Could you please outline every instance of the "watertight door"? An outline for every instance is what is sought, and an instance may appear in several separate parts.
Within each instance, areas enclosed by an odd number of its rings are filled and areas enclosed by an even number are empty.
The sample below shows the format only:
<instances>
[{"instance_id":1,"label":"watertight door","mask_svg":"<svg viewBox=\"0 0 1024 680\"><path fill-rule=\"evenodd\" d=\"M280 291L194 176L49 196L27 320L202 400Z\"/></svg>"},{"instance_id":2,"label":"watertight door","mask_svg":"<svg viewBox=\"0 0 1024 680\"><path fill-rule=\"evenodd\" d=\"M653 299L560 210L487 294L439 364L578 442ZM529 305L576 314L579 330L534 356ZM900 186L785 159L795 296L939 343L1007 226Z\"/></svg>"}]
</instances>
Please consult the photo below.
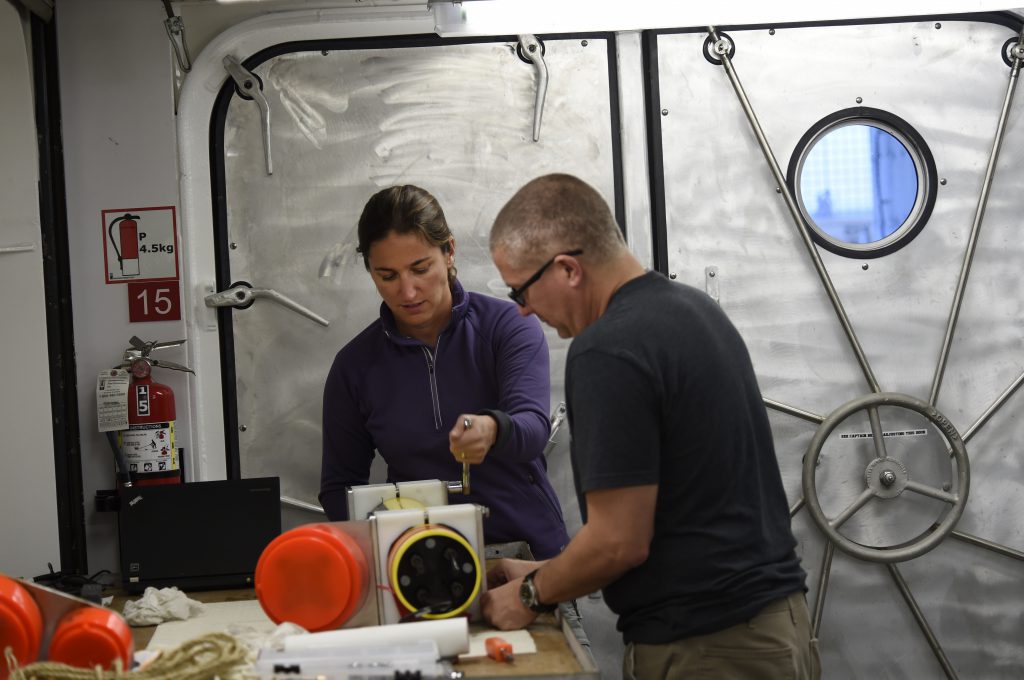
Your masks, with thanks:
<instances>
[{"instance_id":1,"label":"watertight door","mask_svg":"<svg viewBox=\"0 0 1024 680\"><path fill-rule=\"evenodd\" d=\"M221 314L221 330L225 352L227 434L243 476L279 475L285 496L315 504L319 487L321 399L324 381L336 352L379 315L380 299L356 249L356 223L365 201L379 189L396 184L416 184L436 195L455 234L459 279L470 291L503 297L507 291L489 257L486 238L499 207L528 179L554 170L578 174L613 199L617 194L617 104L613 40L609 34L544 38L540 44L547 81L546 96L537 97L538 69L524 54L518 36L456 43L431 36L364 40L330 40L273 47L243 63L260 85L268 108L272 174L268 174L260 105L239 95L229 81L214 110L214 179L223 200L217 219L221 251L219 290L243 281L258 289L275 291L329 323L326 327L301 310L257 297L251 307ZM549 330L555 400L560 397L566 345Z\"/></svg>"},{"instance_id":2,"label":"watertight door","mask_svg":"<svg viewBox=\"0 0 1024 680\"><path fill-rule=\"evenodd\" d=\"M746 339L772 419L777 454L790 500L827 678L1020 677L1024 650L1020 629L1023 560L1020 394L1013 394L1022 382L1022 289L1024 185L1016 168L1024 143L1020 94L1013 102L1010 54L1021 26L949 17L915 22L666 32L651 36L660 156L659 262L671 276L707 291L726 310ZM989 169L994 141L1001 134L1002 156Z\"/></svg>"}]
</instances>

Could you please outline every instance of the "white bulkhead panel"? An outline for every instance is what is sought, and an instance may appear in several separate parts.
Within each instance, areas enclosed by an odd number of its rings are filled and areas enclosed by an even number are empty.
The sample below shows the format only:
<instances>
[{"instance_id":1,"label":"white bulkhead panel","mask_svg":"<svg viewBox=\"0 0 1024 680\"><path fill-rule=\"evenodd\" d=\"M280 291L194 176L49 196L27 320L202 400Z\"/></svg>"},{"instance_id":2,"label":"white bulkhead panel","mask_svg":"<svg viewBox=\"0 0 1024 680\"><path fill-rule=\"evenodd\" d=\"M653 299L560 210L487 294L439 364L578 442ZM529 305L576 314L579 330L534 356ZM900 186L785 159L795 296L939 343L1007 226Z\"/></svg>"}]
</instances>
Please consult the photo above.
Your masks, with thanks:
<instances>
[{"instance_id":1,"label":"white bulkhead panel","mask_svg":"<svg viewBox=\"0 0 1024 680\"><path fill-rule=\"evenodd\" d=\"M46 302L44 294L42 243L40 237L39 201L36 192L39 175L33 117L30 54L21 17L16 7L7 2L0 5L0 88L5 94L0 105L0 147L6 156L0 181L0 353L0 379L6 387L0 397L0 490L7 509L0 516L0 573L29 578L45 572L47 561L60 568L48 362L46 347Z\"/></svg>"}]
</instances>

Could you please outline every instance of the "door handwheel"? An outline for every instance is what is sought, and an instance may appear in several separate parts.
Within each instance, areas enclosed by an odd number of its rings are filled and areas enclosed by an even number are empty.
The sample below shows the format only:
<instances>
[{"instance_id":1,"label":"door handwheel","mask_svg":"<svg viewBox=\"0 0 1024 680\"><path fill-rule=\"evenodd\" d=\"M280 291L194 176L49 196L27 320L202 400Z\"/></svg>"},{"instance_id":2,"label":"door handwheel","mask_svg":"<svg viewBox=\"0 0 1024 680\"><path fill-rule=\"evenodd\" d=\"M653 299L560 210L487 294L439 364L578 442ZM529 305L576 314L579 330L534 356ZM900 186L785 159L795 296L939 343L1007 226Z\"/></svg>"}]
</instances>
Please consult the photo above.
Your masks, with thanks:
<instances>
[{"instance_id":1,"label":"door handwheel","mask_svg":"<svg viewBox=\"0 0 1024 680\"><path fill-rule=\"evenodd\" d=\"M803 464L802 485L807 508L814 522L838 548L859 559L883 563L901 562L920 556L937 546L956 526L967 502L970 476L968 456L962 437L949 420L930 404L911 396L897 393L873 393L852 400L835 409L820 425L811 440ZM860 411L869 411L877 457L865 467L865 489L850 505L833 518L826 517L819 502L816 485L816 470L824 443L835 429L850 416ZM919 413L938 429L947 442L956 467L956 489L948 491L914 481L911 472L901 460L887 455L877 408L881 406L903 408ZM908 491L944 501L950 505L941 520L914 540L894 547L872 547L852 540L840 532L841 525L874 498L893 499Z\"/></svg>"}]
</instances>

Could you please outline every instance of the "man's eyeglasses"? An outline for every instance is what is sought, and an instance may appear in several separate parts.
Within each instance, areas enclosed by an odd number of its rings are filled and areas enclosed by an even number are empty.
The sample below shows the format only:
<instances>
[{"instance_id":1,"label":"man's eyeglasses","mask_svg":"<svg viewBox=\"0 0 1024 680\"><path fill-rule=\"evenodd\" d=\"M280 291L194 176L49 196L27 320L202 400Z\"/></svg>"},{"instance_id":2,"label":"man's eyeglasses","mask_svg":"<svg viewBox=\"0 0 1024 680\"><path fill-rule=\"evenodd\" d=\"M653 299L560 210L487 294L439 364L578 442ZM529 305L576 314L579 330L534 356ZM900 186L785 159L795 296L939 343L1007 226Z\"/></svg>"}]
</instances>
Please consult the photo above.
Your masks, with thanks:
<instances>
[{"instance_id":1,"label":"man's eyeglasses","mask_svg":"<svg viewBox=\"0 0 1024 680\"><path fill-rule=\"evenodd\" d=\"M583 254L583 249L577 249L556 254L543 265L541 266L539 270L526 280L520 287L510 290L508 294L510 299L522 307L526 307L525 297L525 293L528 288L539 280L543 274L558 257L563 255L568 256L577 256Z\"/></svg>"}]
</instances>

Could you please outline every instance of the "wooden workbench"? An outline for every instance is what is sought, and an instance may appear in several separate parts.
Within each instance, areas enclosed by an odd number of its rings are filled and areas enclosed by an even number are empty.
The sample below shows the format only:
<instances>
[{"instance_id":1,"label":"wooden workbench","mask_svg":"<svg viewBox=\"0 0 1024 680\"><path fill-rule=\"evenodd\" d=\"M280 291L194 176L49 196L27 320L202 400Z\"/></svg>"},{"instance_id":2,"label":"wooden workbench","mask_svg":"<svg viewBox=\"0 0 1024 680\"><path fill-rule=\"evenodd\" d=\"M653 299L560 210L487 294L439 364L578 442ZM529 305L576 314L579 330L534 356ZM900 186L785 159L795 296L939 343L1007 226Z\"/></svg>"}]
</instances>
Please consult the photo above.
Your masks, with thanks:
<instances>
[{"instance_id":1,"label":"wooden workbench","mask_svg":"<svg viewBox=\"0 0 1024 680\"><path fill-rule=\"evenodd\" d=\"M590 651L578 642L573 630L568 623L551 614L541 615L528 629L537 647L537 653L516 655L512 663L502 663L486 657L467 659L453 663L453 669L464 673L466 677L565 678L598 680L599 673ZM206 603L254 600L256 595L252 589L188 592L188 597ZM154 635L157 626L132 627L133 636L137 650L145 649ZM111 608L121 613L126 601L138 597L119 594L114 597ZM475 624L470 627L471 634L485 629Z\"/></svg>"}]
</instances>

